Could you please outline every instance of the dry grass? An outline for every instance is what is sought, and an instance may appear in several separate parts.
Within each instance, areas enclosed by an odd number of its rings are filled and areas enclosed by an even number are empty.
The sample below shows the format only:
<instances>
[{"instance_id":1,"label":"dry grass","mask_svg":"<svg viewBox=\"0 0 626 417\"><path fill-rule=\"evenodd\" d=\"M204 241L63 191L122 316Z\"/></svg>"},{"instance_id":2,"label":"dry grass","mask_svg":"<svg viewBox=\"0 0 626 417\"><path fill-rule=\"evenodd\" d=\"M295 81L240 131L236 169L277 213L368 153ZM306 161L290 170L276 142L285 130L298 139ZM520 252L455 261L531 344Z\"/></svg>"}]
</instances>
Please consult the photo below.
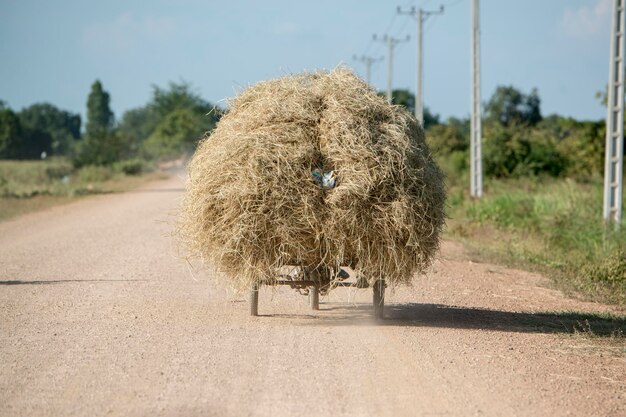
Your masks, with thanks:
<instances>
[{"instance_id":1,"label":"dry grass","mask_svg":"<svg viewBox=\"0 0 626 417\"><path fill-rule=\"evenodd\" d=\"M441 172L432 159L421 129L412 116L401 107L390 105L347 69L340 68L333 71L290 76L263 82L248 88L230 102L230 109L209 137L203 140L188 167L189 176L179 224L182 243L191 255L205 260L230 277L237 288L247 288L254 283L272 280L280 266L296 264L314 268L322 266L337 270L340 265L349 266L370 282L382 278L391 284L408 283L416 272L422 272L429 266L438 246L443 223L445 194ZM323 190L313 179L311 173L316 169L335 172L338 181L335 189Z\"/></svg>"},{"instance_id":2,"label":"dry grass","mask_svg":"<svg viewBox=\"0 0 626 417\"><path fill-rule=\"evenodd\" d=\"M69 162L61 158L43 161L22 161L0 160L0 222L20 215L45 209L54 206L69 203L81 197L96 194L122 192L135 188L147 182L168 177L163 172L152 172L140 175L125 175L109 167L85 167L78 171L74 170Z\"/></svg>"}]
</instances>

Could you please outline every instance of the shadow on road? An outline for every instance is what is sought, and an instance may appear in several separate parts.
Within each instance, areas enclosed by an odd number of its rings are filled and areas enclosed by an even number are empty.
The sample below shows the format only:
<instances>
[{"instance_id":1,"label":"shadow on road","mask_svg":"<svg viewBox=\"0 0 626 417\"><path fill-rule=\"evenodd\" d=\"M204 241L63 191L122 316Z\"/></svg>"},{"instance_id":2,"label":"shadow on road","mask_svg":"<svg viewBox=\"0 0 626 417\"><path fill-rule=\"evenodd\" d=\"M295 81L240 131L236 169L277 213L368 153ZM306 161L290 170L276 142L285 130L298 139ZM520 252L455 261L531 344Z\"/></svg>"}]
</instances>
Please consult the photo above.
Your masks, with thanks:
<instances>
[{"instance_id":1,"label":"shadow on road","mask_svg":"<svg viewBox=\"0 0 626 417\"><path fill-rule=\"evenodd\" d=\"M69 279L67 280L34 280L30 281L26 280L6 280L0 281L0 286L7 285L5 286L14 285L46 285L51 284L74 283L82 283L105 282L124 282L145 281L149 280L137 279L124 279L126 280L114 279Z\"/></svg>"},{"instance_id":2,"label":"shadow on road","mask_svg":"<svg viewBox=\"0 0 626 417\"><path fill-rule=\"evenodd\" d=\"M376 323L382 326L404 326L472 329L511 332L542 333L583 333L589 335L626 337L626 317L599 313L567 312L515 312L469 307L462 307L433 304L410 303L385 306L385 320ZM338 305L322 305L320 309L329 311L330 315L326 316L322 313L317 321L308 322L317 325L340 325L371 324L372 310L371 305L342 306Z\"/></svg>"},{"instance_id":3,"label":"shadow on road","mask_svg":"<svg viewBox=\"0 0 626 417\"><path fill-rule=\"evenodd\" d=\"M391 305L387 307L387 318L386 325L405 325L460 328L490 330L497 330L513 332L568 333L582 332L605 336L611 335L619 331L626 334L626 317L619 317L601 313L563 312L514 312L468 307L460 307L435 304L425 304L409 303L411 304Z\"/></svg>"}]
</instances>

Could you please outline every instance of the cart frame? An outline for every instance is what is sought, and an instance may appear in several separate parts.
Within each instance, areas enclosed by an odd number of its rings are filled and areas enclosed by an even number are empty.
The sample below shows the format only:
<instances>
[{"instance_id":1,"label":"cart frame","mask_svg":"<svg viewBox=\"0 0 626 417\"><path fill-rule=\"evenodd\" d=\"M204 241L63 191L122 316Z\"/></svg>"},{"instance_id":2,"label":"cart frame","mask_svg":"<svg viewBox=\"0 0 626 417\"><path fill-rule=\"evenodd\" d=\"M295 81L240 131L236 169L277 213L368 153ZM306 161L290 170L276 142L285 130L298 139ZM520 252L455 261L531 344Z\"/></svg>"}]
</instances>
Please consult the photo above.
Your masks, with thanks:
<instances>
[{"instance_id":1,"label":"cart frame","mask_svg":"<svg viewBox=\"0 0 626 417\"><path fill-rule=\"evenodd\" d=\"M333 281L325 282L307 279L293 280L279 279L273 281L265 282L262 284L257 283L252 286L249 295L250 316L258 316L259 296L259 292L261 285L272 286L278 286L280 285L289 286L295 289L304 289L308 290L310 307L314 310L319 310L319 297L322 286L328 287L331 289L338 287L368 288L361 286L354 282ZM373 313L375 318L379 320L384 318L385 289L386 285L384 279L380 279L375 281L372 287L373 291Z\"/></svg>"}]
</instances>

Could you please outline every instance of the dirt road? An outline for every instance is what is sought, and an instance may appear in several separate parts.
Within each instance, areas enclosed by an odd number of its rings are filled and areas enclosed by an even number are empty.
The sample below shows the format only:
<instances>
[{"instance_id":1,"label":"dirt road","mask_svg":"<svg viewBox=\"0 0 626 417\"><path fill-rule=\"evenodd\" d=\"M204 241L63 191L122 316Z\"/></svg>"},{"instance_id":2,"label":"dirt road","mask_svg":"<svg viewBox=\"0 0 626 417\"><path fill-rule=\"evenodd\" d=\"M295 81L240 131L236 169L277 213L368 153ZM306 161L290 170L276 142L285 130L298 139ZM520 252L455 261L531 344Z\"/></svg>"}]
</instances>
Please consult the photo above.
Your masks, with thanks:
<instances>
[{"instance_id":1,"label":"dirt road","mask_svg":"<svg viewBox=\"0 0 626 417\"><path fill-rule=\"evenodd\" d=\"M260 317L249 318L245 296L235 295L201 270L192 271L177 259L169 233L182 188L181 180L172 178L126 194L101 196L0 223L0 416L158 416L473 416L626 416L626 352L623 340L570 333L577 321L584 334L588 318L592 332L611 324L594 314L601 312L625 313L607 306L573 300L548 287L548 280L536 274L471 261L458 244L446 242L432 273L416 279L414 288L401 288L387 296L387 320L379 325L371 319L371 292L338 290L322 300L320 312L308 310L306 299L288 289L261 289ZM578 315L563 315L561 311L578 311Z\"/></svg>"}]
</instances>

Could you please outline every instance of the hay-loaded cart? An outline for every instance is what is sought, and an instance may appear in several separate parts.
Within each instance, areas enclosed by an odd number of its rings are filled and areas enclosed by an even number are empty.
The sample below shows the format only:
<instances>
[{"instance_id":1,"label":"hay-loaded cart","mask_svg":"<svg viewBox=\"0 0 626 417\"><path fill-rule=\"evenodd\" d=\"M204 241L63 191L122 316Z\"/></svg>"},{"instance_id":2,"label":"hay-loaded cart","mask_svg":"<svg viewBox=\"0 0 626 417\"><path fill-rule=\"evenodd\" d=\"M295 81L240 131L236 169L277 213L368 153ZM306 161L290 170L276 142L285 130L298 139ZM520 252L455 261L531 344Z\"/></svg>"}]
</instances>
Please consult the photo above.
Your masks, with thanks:
<instances>
[{"instance_id":1,"label":"hay-loaded cart","mask_svg":"<svg viewBox=\"0 0 626 417\"><path fill-rule=\"evenodd\" d=\"M182 242L191 256L206 260L231 280L234 288L250 292L250 314L258 316L259 286L286 285L309 297L312 309L319 310L319 298L338 287L373 288L374 317L383 318L385 287L410 283L416 273L424 273L431 264L439 246L440 233L444 222L445 191L442 173L433 160L421 126L405 108L390 104L366 83L341 66L333 71L297 74L261 82L246 89L230 101L216 128L200 143L188 167L188 178L179 227ZM355 279L350 279L344 268L352 271Z\"/></svg>"},{"instance_id":2,"label":"hay-loaded cart","mask_svg":"<svg viewBox=\"0 0 626 417\"><path fill-rule=\"evenodd\" d=\"M331 268L322 267L316 268L312 268L304 266L294 266L290 274L282 274L276 279L263 284L265 285L276 286L288 286L304 295L308 295L310 305L312 310L319 310L319 297L338 287L369 288L367 280L360 279L355 282L346 282L349 275L345 270L341 269L336 272ZM386 285L384 280L376 280L372 286L373 292L373 309L375 319L381 319L384 317L384 307L385 289ZM249 301L250 307L250 313L253 317L258 315L259 295L260 285L255 283L250 291Z\"/></svg>"}]
</instances>

